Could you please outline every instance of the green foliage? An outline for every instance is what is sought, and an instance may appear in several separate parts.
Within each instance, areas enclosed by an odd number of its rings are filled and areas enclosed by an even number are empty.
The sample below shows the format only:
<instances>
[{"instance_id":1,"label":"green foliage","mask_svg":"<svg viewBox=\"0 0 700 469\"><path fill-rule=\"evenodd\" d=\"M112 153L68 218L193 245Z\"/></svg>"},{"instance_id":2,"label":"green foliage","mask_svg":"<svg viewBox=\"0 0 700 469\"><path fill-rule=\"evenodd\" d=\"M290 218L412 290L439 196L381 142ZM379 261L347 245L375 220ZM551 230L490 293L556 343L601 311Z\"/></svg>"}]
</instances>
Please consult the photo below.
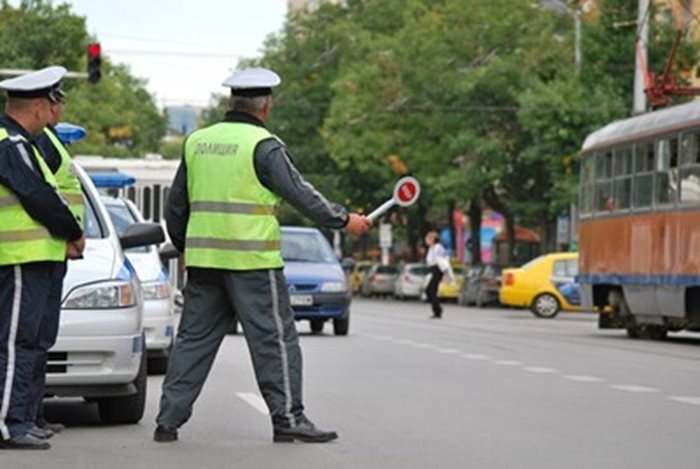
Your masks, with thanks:
<instances>
[{"instance_id":1,"label":"green foliage","mask_svg":"<svg viewBox=\"0 0 700 469\"><path fill-rule=\"evenodd\" d=\"M86 127L88 134L87 138L72 147L72 152L82 154L96 154L106 156L138 156L158 150L159 142L165 132L167 124L165 117L156 107L152 97L145 89L145 81L133 77L125 65L114 65L104 56L102 62L102 79L96 86L83 81L64 79L64 87L67 92L67 104L62 119ZM86 70L86 46L89 41L84 18L73 14L68 4L55 5L51 2L43 0L25 0L16 9L4 0L0 7L0 64L5 68L36 69L52 65L61 65L72 71Z\"/></svg>"}]
</instances>

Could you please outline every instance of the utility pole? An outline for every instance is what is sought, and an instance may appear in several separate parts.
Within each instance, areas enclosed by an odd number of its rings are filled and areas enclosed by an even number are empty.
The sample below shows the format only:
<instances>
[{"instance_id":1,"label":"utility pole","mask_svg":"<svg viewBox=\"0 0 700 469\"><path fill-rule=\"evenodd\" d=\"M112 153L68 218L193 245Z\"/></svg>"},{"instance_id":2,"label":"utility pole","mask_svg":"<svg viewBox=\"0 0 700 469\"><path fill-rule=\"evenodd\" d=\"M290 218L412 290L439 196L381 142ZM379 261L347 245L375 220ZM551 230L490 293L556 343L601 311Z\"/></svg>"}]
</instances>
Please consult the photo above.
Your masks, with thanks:
<instances>
[{"instance_id":1,"label":"utility pole","mask_svg":"<svg viewBox=\"0 0 700 469\"><path fill-rule=\"evenodd\" d=\"M635 50L636 52L634 85L634 99L633 114L641 114L645 112L647 107L645 88L646 87L645 80L646 74L648 70L648 58L647 53L650 0L639 0L638 9L638 31Z\"/></svg>"}]
</instances>

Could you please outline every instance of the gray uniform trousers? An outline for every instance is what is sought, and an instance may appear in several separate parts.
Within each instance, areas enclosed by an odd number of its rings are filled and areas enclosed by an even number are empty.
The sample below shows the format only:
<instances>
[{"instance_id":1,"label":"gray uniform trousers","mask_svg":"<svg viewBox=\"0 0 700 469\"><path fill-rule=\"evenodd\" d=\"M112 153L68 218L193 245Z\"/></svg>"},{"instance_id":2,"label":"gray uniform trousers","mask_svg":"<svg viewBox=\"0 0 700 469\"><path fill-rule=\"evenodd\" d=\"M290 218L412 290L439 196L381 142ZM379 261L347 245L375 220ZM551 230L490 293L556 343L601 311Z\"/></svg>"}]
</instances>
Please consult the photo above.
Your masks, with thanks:
<instances>
[{"instance_id":1,"label":"gray uniform trousers","mask_svg":"<svg viewBox=\"0 0 700 469\"><path fill-rule=\"evenodd\" d=\"M188 278L184 293L184 306L173 351L163 385L157 424L171 428L178 428L188 420L192 413L193 404L200 393L214 360L216 353L236 314L244 332L250 352L259 388L267 404L274 427L294 426L303 413L302 394L302 358L285 280L282 269L246 271L233 271L213 269L188 269Z\"/></svg>"}]
</instances>

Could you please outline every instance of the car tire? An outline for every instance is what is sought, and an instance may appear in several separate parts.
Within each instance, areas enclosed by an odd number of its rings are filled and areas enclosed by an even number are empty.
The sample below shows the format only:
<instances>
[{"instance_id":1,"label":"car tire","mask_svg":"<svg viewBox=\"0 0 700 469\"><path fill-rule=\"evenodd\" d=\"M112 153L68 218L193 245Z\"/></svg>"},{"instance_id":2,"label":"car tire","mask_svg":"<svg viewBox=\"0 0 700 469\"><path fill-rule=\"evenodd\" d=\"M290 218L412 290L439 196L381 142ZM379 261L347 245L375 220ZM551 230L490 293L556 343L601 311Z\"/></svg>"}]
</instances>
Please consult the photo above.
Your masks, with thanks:
<instances>
[{"instance_id":1,"label":"car tire","mask_svg":"<svg viewBox=\"0 0 700 469\"><path fill-rule=\"evenodd\" d=\"M341 318L337 318L333 320L333 324L334 334L338 336L344 336L348 335L349 329L350 315L348 311L345 317Z\"/></svg>"},{"instance_id":2,"label":"car tire","mask_svg":"<svg viewBox=\"0 0 700 469\"><path fill-rule=\"evenodd\" d=\"M161 355L153 357L147 358L147 367L149 375L164 375L167 371L170 355L172 354L173 346L172 341L171 344L167 350Z\"/></svg>"},{"instance_id":3,"label":"car tire","mask_svg":"<svg viewBox=\"0 0 700 469\"><path fill-rule=\"evenodd\" d=\"M559 301L556 297L548 293L544 293L537 296L533 302L531 308L534 315L540 318L551 319L557 316L561 309Z\"/></svg>"},{"instance_id":4,"label":"car tire","mask_svg":"<svg viewBox=\"0 0 700 469\"><path fill-rule=\"evenodd\" d=\"M132 395L97 399L99 415L103 423L110 424L136 424L143 418L146 401L147 383L147 355L145 349L142 353L139 371L133 383L137 389L136 393Z\"/></svg>"},{"instance_id":5,"label":"car tire","mask_svg":"<svg viewBox=\"0 0 700 469\"><path fill-rule=\"evenodd\" d=\"M325 322L325 320L321 319L309 319L311 331L314 334L321 334L323 330Z\"/></svg>"},{"instance_id":6,"label":"car tire","mask_svg":"<svg viewBox=\"0 0 700 469\"><path fill-rule=\"evenodd\" d=\"M667 338L668 328L662 325L655 325L647 324L639 325L634 321L630 321L626 327L628 337L630 338L646 340L664 340Z\"/></svg>"}]
</instances>

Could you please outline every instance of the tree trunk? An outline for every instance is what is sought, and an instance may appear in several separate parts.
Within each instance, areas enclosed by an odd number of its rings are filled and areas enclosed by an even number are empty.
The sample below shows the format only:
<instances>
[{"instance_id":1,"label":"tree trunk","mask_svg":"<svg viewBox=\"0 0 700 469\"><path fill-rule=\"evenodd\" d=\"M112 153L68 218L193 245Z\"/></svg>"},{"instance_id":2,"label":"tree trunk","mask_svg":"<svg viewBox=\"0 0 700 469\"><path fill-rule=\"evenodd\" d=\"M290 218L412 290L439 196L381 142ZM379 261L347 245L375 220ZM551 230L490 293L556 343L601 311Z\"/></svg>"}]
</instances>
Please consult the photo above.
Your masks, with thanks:
<instances>
[{"instance_id":1,"label":"tree trunk","mask_svg":"<svg viewBox=\"0 0 700 469\"><path fill-rule=\"evenodd\" d=\"M448 247L454 254L456 245L456 238L454 218L455 202L454 200L450 200L447 205L448 215L448 223L450 234L451 246Z\"/></svg>"},{"instance_id":2,"label":"tree trunk","mask_svg":"<svg viewBox=\"0 0 700 469\"><path fill-rule=\"evenodd\" d=\"M507 242L507 265L512 266L516 266L520 264L520 260L516 257L516 236L515 223L514 216L509 213L504 215L505 223L506 224Z\"/></svg>"},{"instance_id":3,"label":"tree trunk","mask_svg":"<svg viewBox=\"0 0 700 469\"><path fill-rule=\"evenodd\" d=\"M482 263L481 254L481 249L480 236L482 216L482 208L479 199L471 199L469 206L468 215L469 219L471 238L471 247L472 265L477 265Z\"/></svg>"}]
</instances>

